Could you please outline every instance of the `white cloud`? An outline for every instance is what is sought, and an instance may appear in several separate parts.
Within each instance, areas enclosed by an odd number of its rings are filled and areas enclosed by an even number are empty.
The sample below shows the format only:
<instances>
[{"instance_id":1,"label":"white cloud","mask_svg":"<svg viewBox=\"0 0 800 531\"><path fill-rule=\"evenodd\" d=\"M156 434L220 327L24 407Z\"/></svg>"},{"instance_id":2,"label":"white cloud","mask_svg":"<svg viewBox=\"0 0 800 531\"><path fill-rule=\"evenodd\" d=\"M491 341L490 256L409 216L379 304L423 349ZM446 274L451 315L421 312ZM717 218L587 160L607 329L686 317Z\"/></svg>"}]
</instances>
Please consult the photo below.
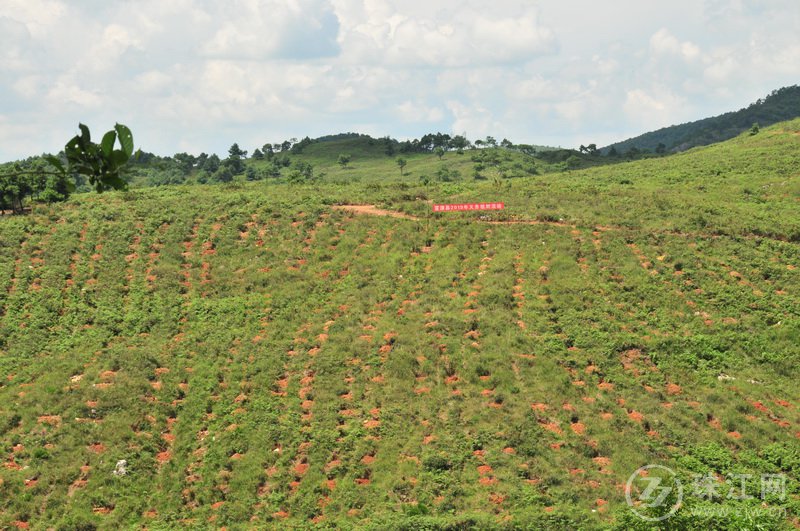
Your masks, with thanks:
<instances>
[{"instance_id":1,"label":"white cloud","mask_svg":"<svg viewBox=\"0 0 800 531\"><path fill-rule=\"evenodd\" d=\"M663 87L658 87L650 91L639 89L634 89L627 92L626 98L623 109L628 120L637 125L654 129L683 122L681 118L685 116L686 100Z\"/></svg>"},{"instance_id":2,"label":"white cloud","mask_svg":"<svg viewBox=\"0 0 800 531\"><path fill-rule=\"evenodd\" d=\"M53 27L57 25L67 12L68 8L66 3L58 0L4 0L1 4L4 15L13 20L23 21L33 37L39 39L48 38Z\"/></svg>"},{"instance_id":3,"label":"white cloud","mask_svg":"<svg viewBox=\"0 0 800 531\"><path fill-rule=\"evenodd\" d=\"M329 2L324 0L296 0L289 2L270 0L237 0L218 4L218 12L221 22L220 26L202 48L203 53L215 58L241 58L254 59L277 58L304 59L335 56L339 51L337 40L339 24Z\"/></svg>"},{"instance_id":4,"label":"white cloud","mask_svg":"<svg viewBox=\"0 0 800 531\"><path fill-rule=\"evenodd\" d=\"M800 13L795 0L677 0L656 10L640 0L619 0L612 9L587 0L529 2L521 0L462 0L458 5L442 0L169 0L0 0L0 112L5 118L0 136L29 135L22 141L0 141L0 161L46 150L59 150L80 120L103 131L117 120L132 126L139 146L164 155L193 146L198 150L224 152L234 140L251 147L289 137L352 131L407 137L438 130L536 143L586 143L623 138L662 126L739 108L779 87L796 83L800 77Z\"/></svg>"},{"instance_id":5,"label":"white cloud","mask_svg":"<svg viewBox=\"0 0 800 531\"><path fill-rule=\"evenodd\" d=\"M453 124L451 128L452 132L458 134L467 133L469 138L473 139L480 138L484 138L488 135L498 135L499 124L494 119L491 111L479 105L472 104L468 105L455 101L448 101L447 106L454 117Z\"/></svg>"},{"instance_id":6,"label":"white cloud","mask_svg":"<svg viewBox=\"0 0 800 531\"><path fill-rule=\"evenodd\" d=\"M428 106L410 101L405 101L395 107L395 114L400 120L406 123L432 123L441 121L445 116L443 111L440 107L434 106Z\"/></svg>"},{"instance_id":7,"label":"white cloud","mask_svg":"<svg viewBox=\"0 0 800 531\"><path fill-rule=\"evenodd\" d=\"M650 46L653 51L658 54L663 54L676 55L680 56L684 59L690 61L699 57L700 53L700 48L695 44L689 41L681 42L665 28L662 28L650 38Z\"/></svg>"},{"instance_id":8,"label":"white cloud","mask_svg":"<svg viewBox=\"0 0 800 531\"><path fill-rule=\"evenodd\" d=\"M439 1L398 3L378 0L366 0L363 4L341 1L336 3L344 31L340 39L345 57L355 62L378 62L404 66L426 66L457 67L525 61L541 55L553 53L556 48L556 39L552 30L540 23L538 9L515 2L506 2L507 6L494 5L488 10L485 4L473 1L462 2L457 9L447 8L453 4Z\"/></svg>"}]
</instances>

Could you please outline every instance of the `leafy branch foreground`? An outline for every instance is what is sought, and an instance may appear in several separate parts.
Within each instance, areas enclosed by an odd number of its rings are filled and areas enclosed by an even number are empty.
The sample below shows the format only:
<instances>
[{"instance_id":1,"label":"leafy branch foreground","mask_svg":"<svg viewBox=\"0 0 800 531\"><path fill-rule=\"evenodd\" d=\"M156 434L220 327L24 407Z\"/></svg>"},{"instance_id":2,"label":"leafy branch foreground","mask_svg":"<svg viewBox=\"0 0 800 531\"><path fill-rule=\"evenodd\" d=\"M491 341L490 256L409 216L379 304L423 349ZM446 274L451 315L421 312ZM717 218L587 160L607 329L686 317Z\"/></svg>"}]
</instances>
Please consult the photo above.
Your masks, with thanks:
<instances>
[{"instance_id":1,"label":"leafy branch foreground","mask_svg":"<svg viewBox=\"0 0 800 531\"><path fill-rule=\"evenodd\" d=\"M0 173L0 210L4 211L9 209L16 213L23 212L26 196L51 203L67 199L76 189L76 185L86 179L93 188L99 193L112 189L123 190L127 188L127 183L122 177L122 171L132 156L134 147L133 135L127 125L115 124L114 128L104 134L99 144L92 142L89 128L83 124L79 124L80 134L75 136L66 143L64 150L65 161L60 157L49 155L43 157L46 165L25 168L15 165L13 171L6 173ZM118 141L120 148L115 149Z\"/></svg>"}]
</instances>

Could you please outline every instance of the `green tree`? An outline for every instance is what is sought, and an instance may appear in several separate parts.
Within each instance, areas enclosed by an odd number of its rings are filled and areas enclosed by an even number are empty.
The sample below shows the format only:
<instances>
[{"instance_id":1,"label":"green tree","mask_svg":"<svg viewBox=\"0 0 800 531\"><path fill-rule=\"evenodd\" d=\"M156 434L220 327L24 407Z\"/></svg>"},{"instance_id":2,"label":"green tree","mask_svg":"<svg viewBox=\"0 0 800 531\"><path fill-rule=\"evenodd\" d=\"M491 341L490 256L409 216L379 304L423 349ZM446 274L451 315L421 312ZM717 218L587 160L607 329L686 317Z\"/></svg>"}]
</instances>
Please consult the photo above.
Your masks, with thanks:
<instances>
[{"instance_id":1,"label":"green tree","mask_svg":"<svg viewBox=\"0 0 800 531\"><path fill-rule=\"evenodd\" d=\"M456 149L457 154L463 154L464 150L470 145L469 140L465 136L461 135L457 135L452 138L451 143L452 147Z\"/></svg>"},{"instance_id":2,"label":"green tree","mask_svg":"<svg viewBox=\"0 0 800 531\"><path fill-rule=\"evenodd\" d=\"M172 158L179 166L181 171L185 174L189 174L192 170L197 162L197 158L187 153L183 152L181 153L176 153Z\"/></svg>"},{"instance_id":3,"label":"green tree","mask_svg":"<svg viewBox=\"0 0 800 531\"><path fill-rule=\"evenodd\" d=\"M224 160L223 164L230 169L233 174L236 175L243 173L244 169L244 160L247 154L247 151L240 148L236 142L229 149L229 156Z\"/></svg>"},{"instance_id":4,"label":"green tree","mask_svg":"<svg viewBox=\"0 0 800 531\"><path fill-rule=\"evenodd\" d=\"M399 156L396 160L396 164L397 164L400 170L401 176L405 175L404 174L404 169L407 165L407 161L403 158Z\"/></svg>"},{"instance_id":5,"label":"green tree","mask_svg":"<svg viewBox=\"0 0 800 531\"><path fill-rule=\"evenodd\" d=\"M337 161L337 162L343 169L347 167L350 162L352 158L350 154L339 154Z\"/></svg>"},{"instance_id":6,"label":"green tree","mask_svg":"<svg viewBox=\"0 0 800 531\"><path fill-rule=\"evenodd\" d=\"M442 159L445 153L445 151L443 147L439 146L439 147L434 148L434 153L439 159L440 160Z\"/></svg>"},{"instance_id":7,"label":"green tree","mask_svg":"<svg viewBox=\"0 0 800 531\"><path fill-rule=\"evenodd\" d=\"M270 165L266 169L266 176L276 178L281 176L281 172L282 166L277 160L273 160Z\"/></svg>"},{"instance_id":8,"label":"green tree","mask_svg":"<svg viewBox=\"0 0 800 531\"><path fill-rule=\"evenodd\" d=\"M314 167L309 163L302 161L296 161L294 164L294 168L290 174L290 182L300 182L297 177L294 173L297 172L300 174L302 182L311 181L315 179L314 171Z\"/></svg>"},{"instance_id":9,"label":"green tree","mask_svg":"<svg viewBox=\"0 0 800 531\"><path fill-rule=\"evenodd\" d=\"M442 182L448 182L460 179L461 175L459 171L454 169L449 169L443 165L435 172L435 174L438 180Z\"/></svg>"},{"instance_id":10,"label":"green tree","mask_svg":"<svg viewBox=\"0 0 800 531\"><path fill-rule=\"evenodd\" d=\"M581 164L581 158L576 155L572 155L567 158L565 162L568 169L574 169L578 168Z\"/></svg>"},{"instance_id":11,"label":"green tree","mask_svg":"<svg viewBox=\"0 0 800 531\"><path fill-rule=\"evenodd\" d=\"M215 154L211 154L213 155L208 156L200 168L208 173L213 173L218 170L221 163L220 158Z\"/></svg>"},{"instance_id":12,"label":"green tree","mask_svg":"<svg viewBox=\"0 0 800 531\"><path fill-rule=\"evenodd\" d=\"M212 181L224 183L230 182L233 180L234 174L232 168L228 165L222 165L211 177Z\"/></svg>"}]
</instances>

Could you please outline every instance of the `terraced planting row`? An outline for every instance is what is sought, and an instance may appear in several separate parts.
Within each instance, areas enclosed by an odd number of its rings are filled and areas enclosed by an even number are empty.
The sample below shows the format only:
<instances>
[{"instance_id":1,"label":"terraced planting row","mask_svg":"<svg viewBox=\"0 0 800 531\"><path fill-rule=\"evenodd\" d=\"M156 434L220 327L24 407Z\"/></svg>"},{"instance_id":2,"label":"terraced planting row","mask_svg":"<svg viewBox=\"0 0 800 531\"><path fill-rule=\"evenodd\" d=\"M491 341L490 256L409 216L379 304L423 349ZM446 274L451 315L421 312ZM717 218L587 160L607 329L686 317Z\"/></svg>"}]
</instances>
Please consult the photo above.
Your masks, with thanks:
<instances>
[{"instance_id":1,"label":"terraced planting row","mask_svg":"<svg viewBox=\"0 0 800 531\"><path fill-rule=\"evenodd\" d=\"M390 526L427 517L486 525L611 526L628 510L623 486L632 471L649 462L666 462L691 481L691 473L782 472L790 475L788 496L768 503L794 510L800 505L792 451L800 443L800 394L791 382L797 353L795 321L800 307L797 246L791 243L704 239L548 225L493 225L464 221L395 219L337 210L312 198L283 198L275 205L255 193L206 192L177 208L153 192L152 201L88 200L0 224L0 342L3 379L0 389L0 526L41 527L92 524L103 527L152 526Z\"/></svg>"}]
</instances>

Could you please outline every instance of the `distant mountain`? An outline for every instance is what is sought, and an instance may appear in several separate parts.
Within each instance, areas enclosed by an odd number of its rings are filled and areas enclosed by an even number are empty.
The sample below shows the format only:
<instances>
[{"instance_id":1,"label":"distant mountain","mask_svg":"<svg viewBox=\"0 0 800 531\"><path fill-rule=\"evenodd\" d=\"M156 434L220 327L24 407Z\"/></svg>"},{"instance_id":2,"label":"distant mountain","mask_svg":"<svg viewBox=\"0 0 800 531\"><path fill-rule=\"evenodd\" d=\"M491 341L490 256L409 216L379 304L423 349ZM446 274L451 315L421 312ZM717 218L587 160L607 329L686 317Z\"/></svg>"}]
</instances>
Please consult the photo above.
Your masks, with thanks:
<instances>
[{"instance_id":1,"label":"distant mountain","mask_svg":"<svg viewBox=\"0 0 800 531\"><path fill-rule=\"evenodd\" d=\"M800 117L800 86L794 85L773 91L770 95L753 103L747 107L734 112L729 112L718 116L664 128L604 147L601 151L606 154L613 146L619 154L623 154L633 149L655 152L677 152L684 151L693 147L711 144L732 138L749 129L756 123L763 126Z\"/></svg>"}]
</instances>

